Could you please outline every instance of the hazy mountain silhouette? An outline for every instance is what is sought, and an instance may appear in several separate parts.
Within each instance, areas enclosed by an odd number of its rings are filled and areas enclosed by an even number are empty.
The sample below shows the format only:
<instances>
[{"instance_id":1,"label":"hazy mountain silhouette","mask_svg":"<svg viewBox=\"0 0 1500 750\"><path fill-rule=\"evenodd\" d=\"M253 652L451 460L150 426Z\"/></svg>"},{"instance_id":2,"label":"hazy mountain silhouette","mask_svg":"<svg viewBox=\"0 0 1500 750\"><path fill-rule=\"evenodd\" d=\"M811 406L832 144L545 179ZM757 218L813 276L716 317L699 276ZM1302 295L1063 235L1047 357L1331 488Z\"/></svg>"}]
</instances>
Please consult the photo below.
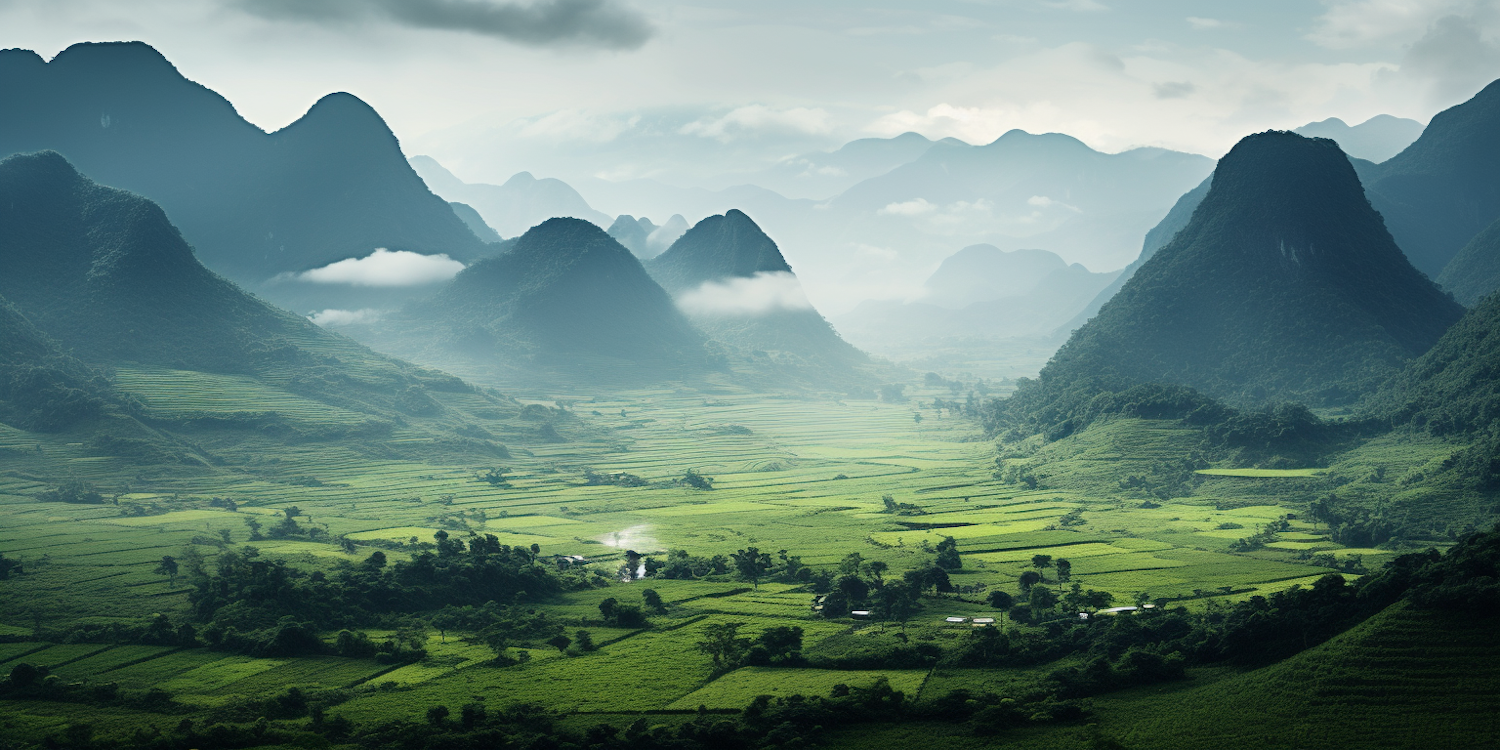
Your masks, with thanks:
<instances>
[{"instance_id":1,"label":"hazy mountain silhouette","mask_svg":"<svg viewBox=\"0 0 1500 750\"><path fill-rule=\"evenodd\" d=\"M1386 115L1377 115L1358 125L1352 126L1335 117L1294 128L1293 132L1309 137L1328 138L1338 143L1343 151L1350 156L1378 163L1390 159L1414 142L1423 132L1424 126L1418 121Z\"/></svg>"},{"instance_id":2,"label":"hazy mountain silhouette","mask_svg":"<svg viewBox=\"0 0 1500 750\"><path fill-rule=\"evenodd\" d=\"M497 243L502 241L502 236L486 223L483 218L472 206L458 201L450 201L449 205L453 208L454 212L478 238L488 243Z\"/></svg>"},{"instance_id":3,"label":"hazy mountain silhouette","mask_svg":"<svg viewBox=\"0 0 1500 750\"><path fill-rule=\"evenodd\" d=\"M671 247L691 226L681 214L674 214L660 226L650 231L646 238L644 258L652 258L658 256Z\"/></svg>"},{"instance_id":4,"label":"hazy mountain silhouette","mask_svg":"<svg viewBox=\"0 0 1500 750\"><path fill-rule=\"evenodd\" d=\"M606 232L638 257L650 257L647 246L649 234L658 228L645 217L638 219L629 215L619 215Z\"/></svg>"},{"instance_id":5,"label":"hazy mountain silhouette","mask_svg":"<svg viewBox=\"0 0 1500 750\"><path fill-rule=\"evenodd\" d=\"M1093 273L1080 264L1068 264L1053 253L1040 250L1002 251L986 244L965 248L949 258L926 281L927 294L916 302L866 301L852 311L834 318L837 328L854 344L892 357L908 357L950 349L970 349L976 354L1010 338L1046 338L1115 279L1117 273Z\"/></svg>"},{"instance_id":6,"label":"hazy mountain silhouette","mask_svg":"<svg viewBox=\"0 0 1500 750\"><path fill-rule=\"evenodd\" d=\"M1273 131L1243 138L1218 164L1211 187L1187 226L1143 265L1097 316L1078 329L1016 403L1035 412L1057 410L1057 404L1086 400L1101 390L1120 390L1141 382L1179 383L1239 404L1285 399L1324 404L1346 403L1373 388L1430 347L1463 310L1409 264L1368 202L1350 163L1334 142Z\"/></svg>"},{"instance_id":7,"label":"hazy mountain silhouette","mask_svg":"<svg viewBox=\"0 0 1500 750\"><path fill-rule=\"evenodd\" d=\"M471 367L501 367L512 376L534 375L548 368L564 367L578 379L608 382L618 365L637 373L696 372L708 363L702 337L673 304L670 296L648 275L638 259L596 225L577 218L549 219L518 238L510 252L472 264L429 300L414 304L393 320L370 331L351 330L397 352L424 361L454 362Z\"/></svg>"},{"instance_id":8,"label":"hazy mountain silhouette","mask_svg":"<svg viewBox=\"0 0 1500 750\"><path fill-rule=\"evenodd\" d=\"M591 208L580 194L563 181L551 178L537 179L527 172L519 172L501 185L463 182L431 157L418 155L411 158L410 163L432 191L448 200L466 203L472 206L496 232L505 237L516 237L548 219L556 217L573 217L590 221L602 227L610 224L608 216Z\"/></svg>"},{"instance_id":9,"label":"hazy mountain silhouette","mask_svg":"<svg viewBox=\"0 0 1500 750\"><path fill-rule=\"evenodd\" d=\"M992 245L980 244L966 247L944 260L925 283L926 292L921 301L937 306L954 309L966 307L974 303L1025 294L1053 273L1067 268L1068 264L1056 254L1045 250L1027 249L1003 251Z\"/></svg>"},{"instance_id":10,"label":"hazy mountain silhouette","mask_svg":"<svg viewBox=\"0 0 1500 750\"><path fill-rule=\"evenodd\" d=\"M838 194L864 180L878 176L918 158L936 142L916 133L908 132L891 138L869 138L852 141L834 151L806 153L787 158L760 172L734 177L738 181L759 186L793 198L825 199ZM949 144L963 144L955 139L944 139Z\"/></svg>"},{"instance_id":11,"label":"hazy mountain silhouette","mask_svg":"<svg viewBox=\"0 0 1500 750\"><path fill-rule=\"evenodd\" d=\"M1500 217L1500 140L1494 136L1500 129L1500 81L1490 84L1468 101L1436 114L1416 142L1386 162L1360 170L1372 202L1384 217L1386 225L1413 265L1434 278L1475 236Z\"/></svg>"},{"instance_id":12,"label":"hazy mountain silhouette","mask_svg":"<svg viewBox=\"0 0 1500 750\"><path fill-rule=\"evenodd\" d=\"M431 193L406 163L395 138L372 108L349 94L332 94L319 101L300 120L270 135L241 118L225 98L185 78L152 47L136 42L73 45L47 63L30 50L0 51L0 156L49 149L58 151L96 180L150 197L167 211L204 263L238 281L256 285L284 272L294 272L369 253L376 247L446 254L465 261L482 255L486 248L445 202Z\"/></svg>"},{"instance_id":13,"label":"hazy mountain silhouette","mask_svg":"<svg viewBox=\"0 0 1500 750\"><path fill-rule=\"evenodd\" d=\"M792 270L775 243L745 213L733 209L725 214L706 218L684 233L665 253L647 262L647 270L674 296L696 325L716 340L739 350L754 365L783 365L783 369L817 370L867 361L865 355L844 341L808 302Z\"/></svg>"},{"instance_id":14,"label":"hazy mountain silhouette","mask_svg":"<svg viewBox=\"0 0 1500 750\"><path fill-rule=\"evenodd\" d=\"M1141 255L1124 269L1080 312L1056 332L1066 336L1092 318L1155 253L1173 239L1190 221L1194 212L1208 192L1212 179L1212 174L1198 186L1179 198L1163 219L1146 234L1142 247Z\"/></svg>"}]
</instances>

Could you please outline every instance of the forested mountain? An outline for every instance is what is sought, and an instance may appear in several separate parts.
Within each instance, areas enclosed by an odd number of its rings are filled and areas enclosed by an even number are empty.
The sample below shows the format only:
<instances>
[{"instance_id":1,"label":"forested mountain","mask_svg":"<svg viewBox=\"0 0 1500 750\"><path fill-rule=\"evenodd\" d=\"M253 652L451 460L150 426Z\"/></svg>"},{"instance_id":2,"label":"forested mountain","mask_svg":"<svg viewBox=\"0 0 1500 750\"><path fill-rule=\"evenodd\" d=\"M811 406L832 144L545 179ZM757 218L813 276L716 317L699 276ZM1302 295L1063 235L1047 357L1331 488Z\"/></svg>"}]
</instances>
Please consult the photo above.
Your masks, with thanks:
<instances>
[{"instance_id":1,"label":"forested mountain","mask_svg":"<svg viewBox=\"0 0 1500 750\"><path fill-rule=\"evenodd\" d=\"M74 44L47 63L31 50L0 51L0 155L54 149L96 180L143 195L160 204L206 265L238 282L256 287L280 273L296 272L371 253L377 247L426 253L443 253L466 262L488 251L443 200L432 194L406 162L396 139L376 112L350 94L332 94L317 102L301 119L270 135L245 121L223 97L187 79L149 45L133 42Z\"/></svg>"},{"instance_id":2,"label":"forested mountain","mask_svg":"<svg viewBox=\"0 0 1500 750\"><path fill-rule=\"evenodd\" d=\"M7 362L15 393L35 395L35 388L74 390L95 397L108 396L90 367L186 371L250 377L272 390L284 389L365 416L369 425L390 424L402 415L440 416L446 411L430 394L473 391L458 379L387 358L259 300L204 267L159 206L139 196L91 182L54 151L0 160L0 295L11 304L0 304L0 346L21 356ZM14 380L31 365L52 371L30 385ZM277 418L245 413L243 426L264 429ZM43 417L23 418L21 423L48 427Z\"/></svg>"},{"instance_id":3,"label":"forested mountain","mask_svg":"<svg viewBox=\"0 0 1500 750\"><path fill-rule=\"evenodd\" d=\"M1411 359L1424 353L1462 313L1462 309L1408 263L1369 204L1348 159L1334 142L1273 131L1243 138L1219 163L1211 187L1187 226L1140 268L1098 315L1075 332L1040 375L1017 394L1012 407L1033 415L1066 414L1103 391L1118 391L1143 382L1184 385L1240 405L1295 399L1316 404L1347 403L1374 389Z\"/></svg>"},{"instance_id":4,"label":"forested mountain","mask_svg":"<svg viewBox=\"0 0 1500 750\"><path fill-rule=\"evenodd\" d=\"M1435 115L1419 139L1389 161L1361 170L1371 201L1383 216L1391 234L1415 267L1434 278L1480 232L1500 217L1500 140L1494 136L1500 129L1500 80L1487 86L1468 101Z\"/></svg>"},{"instance_id":5,"label":"forested mountain","mask_svg":"<svg viewBox=\"0 0 1500 750\"><path fill-rule=\"evenodd\" d=\"M0 422L29 430L52 431L66 428L80 421L99 416L113 395L101 374L62 352L57 344L34 326L4 298L0 296Z\"/></svg>"},{"instance_id":6,"label":"forested mountain","mask_svg":"<svg viewBox=\"0 0 1500 750\"><path fill-rule=\"evenodd\" d=\"M647 270L675 297L679 306L712 338L735 349L753 365L804 371L800 374L817 378L848 377L847 366L866 361L866 356L845 341L808 302L793 271L774 242L745 213L734 209L725 214L708 217L684 233L665 253L647 262Z\"/></svg>"},{"instance_id":7,"label":"forested mountain","mask_svg":"<svg viewBox=\"0 0 1500 750\"><path fill-rule=\"evenodd\" d=\"M502 185L463 182L431 157L418 155L411 158L410 163L432 191L447 200L462 202L472 206L496 232L505 237L516 237L547 219L557 217L572 217L588 220L602 227L609 225L609 217L593 209L577 191L563 181L552 178L537 179L528 172L516 173Z\"/></svg>"},{"instance_id":8,"label":"forested mountain","mask_svg":"<svg viewBox=\"0 0 1500 750\"><path fill-rule=\"evenodd\" d=\"M453 362L529 376L552 367L565 366L580 379L608 381L609 373L599 368L622 366L640 373L697 372L708 366L702 337L673 304L671 297L648 275L638 259L596 225L576 218L553 218L523 234L508 253L472 264L429 300L417 303L375 330L354 332L403 355L423 361Z\"/></svg>"},{"instance_id":9,"label":"forested mountain","mask_svg":"<svg viewBox=\"0 0 1500 750\"><path fill-rule=\"evenodd\" d=\"M1140 256L1130 264L1079 313L1057 332L1065 335L1081 326L1094 316L1155 253L1173 239L1190 221L1194 212L1207 194L1213 179L1211 175L1199 185L1179 198L1164 218L1146 234Z\"/></svg>"},{"instance_id":10,"label":"forested mountain","mask_svg":"<svg viewBox=\"0 0 1500 750\"><path fill-rule=\"evenodd\" d=\"M488 243L498 243L504 240L501 235L486 223L483 218L472 206L458 201L450 201L449 205L453 208L454 212L469 228L477 237Z\"/></svg>"},{"instance_id":11,"label":"forested mountain","mask_svg":"<svg viewBox=\"0 0 1500 750\"><path fill-rule=\"evenodd\" d=\"M1425 126L1414 120L1381 114L1371 118L1358 125L1350 126L1339 118L1334 117L1304 125L1293 130L1297 134L1312 137L1328 138L1337 142L1345 153L1353 157L1377 163L1385 161L1399 153L1420 137Z\"/></svg>"},{"instance_id":12,"label":"forested mountain","mask_svg":"<svg viewBox=\"0 0 1500 750\"><path fill-rule=\"evenodd\" d=\"M1437 280L1444 288L1452 293L1459 302L1471 306L1476 305L1487 296L1500 289L1500 219L1497 219L1467 243L1443 269Z\"/></svg>"}]
</instances>

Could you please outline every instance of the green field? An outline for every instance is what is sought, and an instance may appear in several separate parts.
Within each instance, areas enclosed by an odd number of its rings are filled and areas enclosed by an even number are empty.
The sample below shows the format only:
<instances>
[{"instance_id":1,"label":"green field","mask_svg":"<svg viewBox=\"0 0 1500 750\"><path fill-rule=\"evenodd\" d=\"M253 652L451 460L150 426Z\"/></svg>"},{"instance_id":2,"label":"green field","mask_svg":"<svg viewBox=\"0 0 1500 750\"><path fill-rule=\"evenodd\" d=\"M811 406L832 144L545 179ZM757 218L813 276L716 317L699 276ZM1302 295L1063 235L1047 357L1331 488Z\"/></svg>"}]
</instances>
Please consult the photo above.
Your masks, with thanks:
<instances>
[{"instance_id":1,"label":"green field","mask_svg":"<svg viewBox=\"0 0 1500 750\"><path fill-rule=\"evenodd\" d=\"M47 644L28 639L40 622L137 623L160 613L186 621L189 587L152 571L161 557L193 548L208 559L251 542L263 557L284 559L304 570L330 571L380 551L405 560L442 529L457 538L488 532L507 544L576 557L612 577L627 549L662 560L672 548L709 558L751 546L795 555L816 569L833 569L851 552L888 564L891 577L929 562L945 537L956 539L964 566L951 577L968 595L929 596L899 634L914 644L953 647L971 628L944 623L945 616L994 616L979 591L1011 590L1038 554L1071 561L1071 581L1127 604L1143 596L1197 609L1314 583L1327 569L1309 554L1359 555L1375 566L1393 551L1336 544L1326 529L1304 519L1308 483L1363 469L1205 470L1194 494L1157 500L1120 485L1119 477L1193 449L1191 431L1169 424L1120 419L1039 449L1023 459L1041 480L1037 487L1006 479L974 423L949 415L913 421L914 405L813 397L769 397L725 387L711 393L658 390L590 396L573 405L599 426L576 440L514 444L502 486L476 480L473 460L445 462L440 451L402 459L405 434L392 433L388 449L331 441L290 444L259 464L138 472L121 461L91 459L65 440L10 432L0 438L26 450L0 450L0 552L25 564L26 574L0 583L0 632L19 642L0 644L0 663L48 664L63 680L111 681L128 690L166 689L189 715L207 717L294 688L339 698L330 711L364 726L396 719L419 721L431 705L536 703L577 718L741 707L759 695L826 694L836 686L866 687L882 676L914 701L956 690L1021 690L1058 664L1016 670L916 669L855 670L746 667L716 675L696 646L707 625L738 621L750 637L781 624L803 628L805 650L895 642L896 627L815 616L808 586L772 580L754 588L731 573L702 580L637 581L561 595L537 606L573 630L587 627L601 646L595 652L565 655L536 643L511 646L512 666L491 665L492 652L466 632L428 633L428 658L406 665L335 657L257 658L198 648L96 644ZM272 410L303 421L342 419L299 402L294 394L263 393L227 376L213 382L220 396L177 397L203 384L188 373L138 370L120 373L122 383L157 411ZM632 603L649 586L670 605L644 629L610 629L599 621L598 603L607 596ZM34 495L63 473L119 490L117 505L38 503ZM19 731L39 737L84 717L77 706L30 703L13 707ZM249 541L249 517L269 526L295 505L300 523L326 530L326 538ZM1100 714L1143 748L1157 730L1173 737L1173 724L1120 719L1132 696L1098 700ZM1291 514L1275 542L1247 553L1230 545ZM130 726L139 716L102 710L88 718L101 732ZM1376 444L1345 460L1358 463L1427 448ZM586 473L638 475L645 486L589 485ZM692 489L675 481L690 469L713 479L712 491ZM1202 691L1236 684L1204 673ZM916 511L884 513L883 495ZM1074 729L1043 733L1069 746ZM213 505L213 498L233 498L236 510ZM1048 568L1043 584L1066 588ZM356 545L351 554L335 543L340 536Z\"/></svg>"}]
</instances>

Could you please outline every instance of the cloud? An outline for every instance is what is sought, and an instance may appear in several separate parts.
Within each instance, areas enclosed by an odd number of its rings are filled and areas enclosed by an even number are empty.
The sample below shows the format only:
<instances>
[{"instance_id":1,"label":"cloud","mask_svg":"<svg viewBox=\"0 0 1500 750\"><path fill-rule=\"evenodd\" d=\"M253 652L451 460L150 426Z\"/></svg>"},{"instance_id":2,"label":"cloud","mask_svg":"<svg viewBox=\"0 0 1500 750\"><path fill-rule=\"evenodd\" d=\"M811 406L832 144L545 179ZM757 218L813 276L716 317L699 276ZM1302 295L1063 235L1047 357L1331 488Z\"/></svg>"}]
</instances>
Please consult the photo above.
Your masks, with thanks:
<instances>
[{"instance_id":1,"label":"cloud","mask_svg":"<svg viewBox=\"0 0 1500 750\"><path fill-rule=\"evenodd\" d=\"M310 321L319 326L328 327L375 323L383 315L382 311L371 309L348 310L336 309L326 309L314 313L308 317Z\"/></svg>"},{"instance_id":2,"label":"cloud","mask_svg":"<svg viewBox=\"0 0 1500 750\"><path fill-rule=\"evenodd\" d=\"M1461 100L1473 95L1500 73L1500 48L1484 39L1480 28L1472 19L1451 15L1437 19L1422 38L1411 45L1401 63L1400 74L1427 79L1430 83L1429 97L1434 101L1446 103Z\"/></svg>"},{"instance_id":3,"label":"cloud","mask_svg":"<svg viewBox=\"0 0 1500 750\"><path fill-rule=\"evenodd\" d=\"M1153 85L1154 96L1159 99L1175 99L1184 98L1192 94L1197 89L1193 83L1186 81L1178 81L1176 82L1161 82Z\"/></svg>"},{"instance_id":4,"label":"cloud","mask_svg":"<svg viewBox=\"0 0 1500 750\"><path fill-rule=\"evenodd\" d=\"M685 135L693 135L728 142L747 136L783 133L818 135L830 132L832 128L831 117L826 110L819 108L803 108L775 109L762 105L749 105L735 109L724 115L705 117L682 126L678 132Z\"/></svg>"},{"instance_id":5,"label":"cloud","mask_svg":"<svg viewBox=\"0 0 1500 750\"><path fill-rule=\"evenodd\" d=\"M916 216L926 214L936 210L937 206L920 197L910 201L890 203L877 211L877 215Z\"/></svg>"},{"instance_id":6,"label":"cloud","mask_svg":"<svg viewBox=\"0 0 1500 750\"><path fill-rule=\"evenodd\" d=\"M654 35L654 27L643 15L615 0L533 0L529 2L494 2L486 0L236 0L237 6L260 17L319 23L341 23L377 19L412 28L462 31L532 46L569 44L616 49L638 49Z\"/></svg>"},{"instance_id":7,"label":"cloud","mask_svg":"<svg viewBox=\"0 0 1500 750\"><path fill-rule=\"evenodd\" d=\"M760 272L749 278L740 277L723 282L706 282L697 288L681 294L676 301L680 309L691 315L757 315L779 310L806 310L812 308L796 276L787 272Z\"/></svg>"},{"instance_id":8,"label":"cloud","mask_svg":"<svg viewBox=\"0 0 1500 750\"><path fill-rule=\"evenodd\" d=\"M1408 42L1438 19L1452 14L1469 15L1487 12L1492 16L1494 3L1490 0L1326 0L1327 11L1317 19L1307 38L1319 45L1331 49L1349 49L1376 46L1389 46L1390 42Z\"/></svg>"},{"instance_id":9,"label":"cloud","mask_svg":"<svg viewBox=\"0 0 1500 750\"><path fill-rule=\"evenodd\" d=\"M1184 20L1195 30L1209 30L1231 28L1238 26L1238 24L1224 21L1219 19L1200 17L1188 17Z\"/></svg>"},{"instance_id":10,"label":"cloud","mask_svg":"<svg viewBox=\"0 0 1500 750\"><path fill-rule=\"evenodd\" d=\"M427 255L406 251L392 251L378 247L370 256L341 260L323 267L295 274L285 274L278 278L324 284L342 284L365 287L403 287L424 285L448 280L464 269L464 264L443 254Z\"/></svg>"}]
</instances>

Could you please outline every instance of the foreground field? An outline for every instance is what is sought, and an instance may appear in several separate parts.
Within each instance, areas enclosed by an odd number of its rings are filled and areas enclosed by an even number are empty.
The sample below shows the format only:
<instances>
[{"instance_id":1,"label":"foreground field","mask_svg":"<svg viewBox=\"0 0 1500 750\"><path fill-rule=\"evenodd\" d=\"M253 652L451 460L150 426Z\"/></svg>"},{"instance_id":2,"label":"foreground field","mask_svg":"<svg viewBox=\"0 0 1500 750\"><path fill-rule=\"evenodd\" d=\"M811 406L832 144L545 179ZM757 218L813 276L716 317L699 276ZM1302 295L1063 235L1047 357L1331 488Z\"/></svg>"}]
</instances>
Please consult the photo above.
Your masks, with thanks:
<instances>
[{"instance_id":1,"label":"foreground field","mask_svg":"<svg viewBox=\"0 0 1500 750\"><path fill-rule=\"evenodd\" d=\"M84 458L73 445L18 432L0 437L0 550L26 570L0 587L0 656L0 671L23 662L47 666L64 681L114 682L126 689L162 688L181 706L169 719L230 720L289 688L336 697L338 714L362 725L397 719L421 721L429 707L533 702L579 718L739 709L758 695L825 694L836 686L866 687L881 677L915 701L930 700L955 688L994 690L1035 678L998 670L786 670L749 666L717 676L696 646L707 626L738 621L749 636L781 624L802 627L805 651L859 649L862 642L957 644L971 629L946 617L1004 617L984 604L986 591L1015 591L1038 554L1071 561L1071 582L1112 595L1116 605L1148 601L1200 608L1310 584L1352 554L1373 565L1391 553L1336 545L1317 525L1296 518L1307 498L1296 486L1316 472L1211 472L1192 496L1156 501L1117 480L1138 468L1192 451L1191 430L1123 419L1106 434L1078 436L1039 484L1010 477L972 423L921 404L937 392L911 403L768 397L724 388L717 392L644 391L572 401L570 410L597 428L572 428L550 400L532 399L560 427L558 439L515 448L492 466L380 458L381 446L310 442L261 459L258 466L142 474L123 460ZM629 550L661 560L673 548L707 558L749 547L788 552L816 569L833 569L851 552L889 565L891 577L930 562L943 539L955 539L964 565L950 576L961 593L929 598L904 627L818 617L806 585L774 582L753 586L729 574L698 580L632 581L556 597L540 607L572 628L592 630L600 649L580 656L532 646L508 668L491 665L492 651L458 633L428 633L427 659L399 666L339 657L255 658L195 648L38 643L31 635L54 623L138 623L158 613L185 619L188 589L181 580L157 571L160 558L192 548L207 559L250 543L263 558L282 558L305 570L332 570L340 561L359 562L378 549L398 560L427 548L438 532L493 534L504 544L581 558L611 577ZM137 709L32 702L16 705L5 720L19 734L36 738L85 720L105 734L169 720ZM647 629L610 629L599 619L600 600L636 601L649 586L668 604ZM36 500L61 474L84 478L106 492L104 505L79 505ZM178 374L142 371L121 378L148 403L165 403L181 384ZM250 539L251 519L267 527L284 517L327 532L320 538ZM1273 521L1285 525L1276 542L1245 553L1231 547ZM242 395L173 408L240 410L255 395ZM677 482L689 470L712 479L711 491ZM480 470L503 468L499 481L484 480ZM309 411L298 419L338 418Z\"/></svg>"}]
</instances>

